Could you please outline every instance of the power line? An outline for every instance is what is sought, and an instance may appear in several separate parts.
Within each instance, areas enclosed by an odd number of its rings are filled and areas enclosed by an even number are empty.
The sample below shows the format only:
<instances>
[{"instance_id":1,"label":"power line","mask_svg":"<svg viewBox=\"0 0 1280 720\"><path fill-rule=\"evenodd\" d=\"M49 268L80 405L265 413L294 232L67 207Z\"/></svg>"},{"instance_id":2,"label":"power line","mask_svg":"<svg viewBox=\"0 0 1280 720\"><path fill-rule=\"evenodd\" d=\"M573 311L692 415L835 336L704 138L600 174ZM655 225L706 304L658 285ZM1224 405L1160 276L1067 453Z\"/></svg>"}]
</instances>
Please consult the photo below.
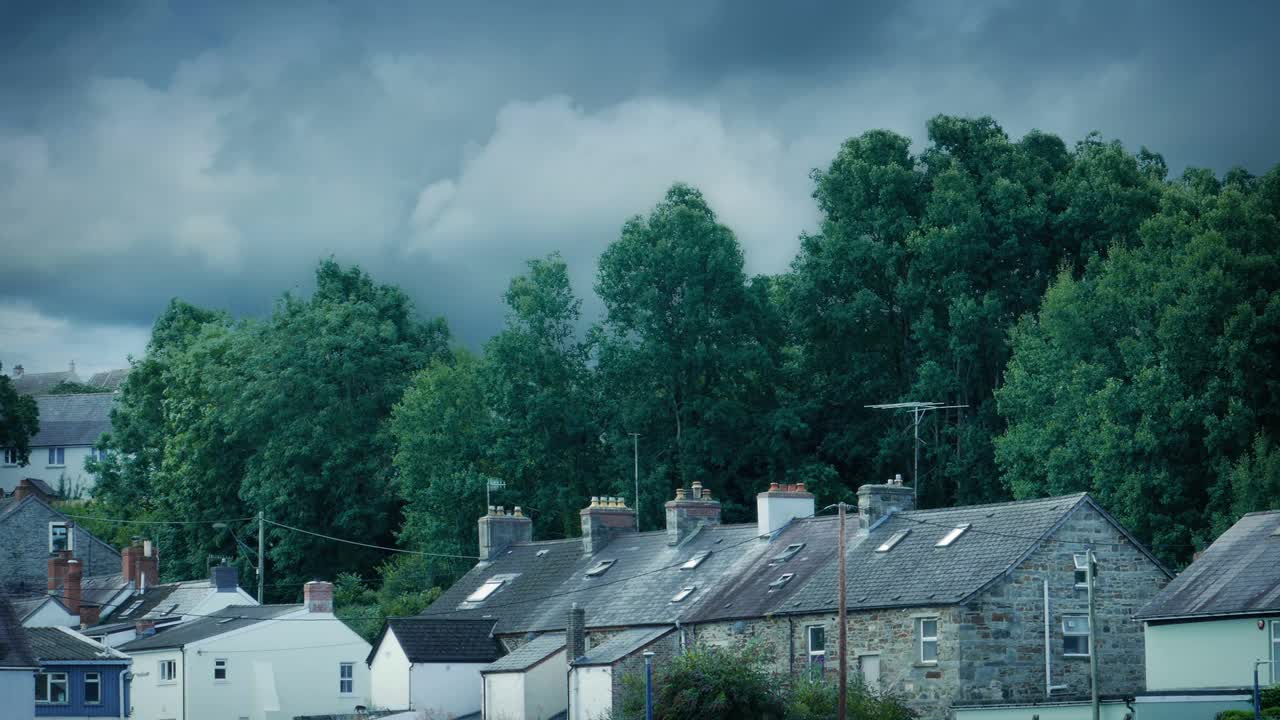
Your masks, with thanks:
<instances>
[{"instance_id":1,"label":"power line","mask_svg":"<svg viewBox=\"0 0 1280 720\"><path fill-rule=\"evenodd\" d=\"M422 556L469 560L481 560L480 556L475 556L441 553L436 553L383 546L336 537L283 524L269 519L264 520L268 524L288 530L332 541L391 552L416 555Z\"/></svg>"},{"instance_id":2,"label":"power line","mask_svg":"<svg viewBox=\"0 0 1280 720\"><path fill-rule=\"evenodd\" d=\"M89 515L81 515L57 511L61 514L69 518L92 520L109 523L124 524L155 525L192 525L225 523L244 522L254 519L253 517L235 518L220 520L146 520L115 518L108 518Z\"/></svg>"},{"instance_id":3,"label":"power line","mask_svg":"<svg viewBox=\"0 0 1280 720\"><path fill-rule=\"evenodd\" d=\"M1133 546L1133 543L1104 541L1081 541L1029 536L982 529L971 524L966 532L971 532L1006 538L1038 542L1079 546L1108 547L1118 547ZM926 520L899 513L895 513L893 517L919 524L933 526L952 530L959 525ZM1182 544L1164 543L1149 545L1144 545L1139 542L1139 546L1149 548L1159 547L1168 548L1178 548L1197 547L1193 544Z\"/></svg>"}]
</instances>

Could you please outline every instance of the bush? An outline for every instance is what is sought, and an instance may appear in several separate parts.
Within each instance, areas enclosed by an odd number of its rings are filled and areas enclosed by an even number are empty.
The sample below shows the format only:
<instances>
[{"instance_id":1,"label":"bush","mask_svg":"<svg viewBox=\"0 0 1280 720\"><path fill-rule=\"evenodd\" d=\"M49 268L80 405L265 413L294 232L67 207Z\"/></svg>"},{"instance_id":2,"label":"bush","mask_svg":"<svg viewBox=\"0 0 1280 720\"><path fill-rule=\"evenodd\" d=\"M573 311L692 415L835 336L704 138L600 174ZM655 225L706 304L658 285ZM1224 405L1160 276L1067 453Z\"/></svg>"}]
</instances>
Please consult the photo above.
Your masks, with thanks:
<instances>
[{"instance_id":1,"label":"bush","mask_svg":"<svg viewBox=\"0 0 1280 720\"><path fill-rule=\"evenodd\" d=\"M1233 709L1222 711L1216 715L1216 720L1254 720L1254 714L1252 710L1243 710ZM1262 711L1262 718L1269 720L1280 719L1280 707L1264 707Z\"/></svg>"},{"instance_id":2,"label":"bush","mask_svg":"<svg viewBox=\"0 0 1280 720\"><path fill-rule=\"evenodd\" d=\"M1261 706L1265 709L1280 710L1280 684L1276 684L1261 690Z\"/></svg>"},{"instance_id":3,"label":"bush","mask_svg":"<svg viewBox=\"0 0 1280 720\"><path fill-rule=\"evenodd\" d=\"M792 681L786 713L786 720L831 720L836 717L838 690L835 682L802 677ZM897 699L890 695L877 693L859 682L850 682L847 692L847 715L850 720L908 720L915 717L915 713L906 707Z\"/></svg>"}]
</instances>

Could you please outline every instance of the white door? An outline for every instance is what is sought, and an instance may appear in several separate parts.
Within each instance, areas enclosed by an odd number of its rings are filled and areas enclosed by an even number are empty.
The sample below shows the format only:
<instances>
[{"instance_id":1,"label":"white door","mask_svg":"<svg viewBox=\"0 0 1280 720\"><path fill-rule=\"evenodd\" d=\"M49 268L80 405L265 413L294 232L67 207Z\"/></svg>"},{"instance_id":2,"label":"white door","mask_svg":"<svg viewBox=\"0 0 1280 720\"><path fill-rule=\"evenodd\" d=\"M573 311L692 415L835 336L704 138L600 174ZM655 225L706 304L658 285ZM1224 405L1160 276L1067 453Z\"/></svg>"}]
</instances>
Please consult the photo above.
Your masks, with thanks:
<instances>
[{"instance_id":1,"label":"white door","mask_svg":"<svg viewBox=\"0 0 1280 720\"><path fill-rule=\"evenodd\" d=\"M868 655L863 655L859 657L859 663L864 683L867 687L873 690L878 690L880 681L880 657L877 653Z\"/></svg>"}]
</instances>

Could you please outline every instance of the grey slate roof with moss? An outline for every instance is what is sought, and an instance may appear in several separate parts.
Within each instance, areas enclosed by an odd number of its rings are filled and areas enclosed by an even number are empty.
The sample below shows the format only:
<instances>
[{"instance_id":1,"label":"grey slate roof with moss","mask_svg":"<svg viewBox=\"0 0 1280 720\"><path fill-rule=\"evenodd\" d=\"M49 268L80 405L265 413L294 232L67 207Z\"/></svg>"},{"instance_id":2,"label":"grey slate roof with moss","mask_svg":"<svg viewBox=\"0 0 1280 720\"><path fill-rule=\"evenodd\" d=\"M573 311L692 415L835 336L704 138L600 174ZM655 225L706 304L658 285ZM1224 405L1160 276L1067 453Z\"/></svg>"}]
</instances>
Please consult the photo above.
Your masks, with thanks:
<instances>
[{"instance_id":1,"label":"grey slate roof with moss","mask_svg":"<svg viewBox=\"0 0 1280 720\"><path fill-rule=\"evenodd\" d=\"M38 669L39 664L32 650L26 634L11 604L4 598L0 596L0 669Z\"/></svg>"},{"instance_id":2,"label":"grey slate roof with moss","mask_svg":"<svg viewBox=\"0 0 1280 720\"><path fill-rule=\"evenodd\" d=\"M388 630L392 631L410 663L490 663L502 656L502 648L492 632L496 620L433 619L429 618L409 617L388 619L378 639L374 643L366 662L372 662Z\"/></svg>"},{"instance_id":3,"label":"grey slate roof with moss","mask_svg":"<svg viewBox=\"0 0 1280 720\"><path fill-rule=\"evenodd\" d=\"M25 629L33 653L40 662L50 662L91 661L96 662L129 662L129 658L122 653L100 644L69 629L60 627L38 627Z\"/></svg>"},{"instance_id":4,"label":"grey slate roof with moss","mask_svg":"<svg viewBox=\"0 0 1280 720\"><path fill-rule=\"evenodd\" d=\"M111 412L115 398L113 393L89 393L62 395L42 395L36 397L39 414L39 431L30 441L31 447L85 446L95 444L102 434L111 431Z\"/></svg>"},{"instance_id":5,"label":"grey slate roof with moss","mask_svg":"<svg viewBox=\"0 0 1280 720\"><path fill-rule=\"evenodd\" d=\"M482 668L480 673L521 672L534 666L565 648L566 644L566 638L564 633L546 633L531 640L511 653Z\"/></svg>"},{"instance_id":6,"label":"grey slate roof with moss","mask_svg":"<svg viewBox=\"0 0 1280 720\"><path fill-rule=\"evenodd\" d=\"M610 665L628 657L639 650L674 631L674 626L658 626L627 629L611 637L599 645L588 650L584 656L573 660L574 664L579 666L602 665Z\"/></svg>"},{"instance_id":7,"label":"grey slate roof with moss","mask_svg":"<svg viewBox=\"0 0 1280 720\"><path fill-rule=\"evenodd\" d=\"M11 378L14 389L20 394L38 396L47 392L63 382L80 382L80 377L71 371L57 371L59 372L25 373L19 376Z\"/></svg>"},{"instance_id":8,"label":"grey slate roof with moss","mask_svg":"<svg viewBox=\"0 0 1280 720\"><path fill-rule=\"evenodd\" d=\"M137 638L118 647L122 652L129 653L141 651L175 648L249 626L300 610L304 605L273 605L253 606L231 605L209 616L161 630L152 635Z\"/></svg>"},{"instance_id":9,"label":"grey slate roof with moss","mask_svg":"<svg viewBox=\"0 0 1280 720\"><path fill-rule=\"evenodd\" d=\"M1202 555L1182 572L1136 615L1139 620L1242 615L1280 612L1280 510L1246 514L1205 550Z\"/></svg>"}]
</instances>

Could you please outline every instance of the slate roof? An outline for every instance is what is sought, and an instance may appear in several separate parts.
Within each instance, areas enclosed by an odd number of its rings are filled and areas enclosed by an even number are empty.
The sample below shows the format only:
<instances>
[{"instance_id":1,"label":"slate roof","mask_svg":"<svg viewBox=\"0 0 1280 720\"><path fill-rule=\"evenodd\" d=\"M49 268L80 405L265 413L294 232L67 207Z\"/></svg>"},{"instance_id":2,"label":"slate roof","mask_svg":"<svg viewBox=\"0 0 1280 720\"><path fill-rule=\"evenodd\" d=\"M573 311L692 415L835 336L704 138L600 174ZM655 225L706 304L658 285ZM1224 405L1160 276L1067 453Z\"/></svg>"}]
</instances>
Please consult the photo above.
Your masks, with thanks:
<instances>
[{"instance_id":1,"label":"slate roof","mask_svg":"<svg viewBox=\"0 0 1280 720\"><path fill-rule=\"evenodd\" d=\"M34 655L40 662L59 661L130 661L127 656L103 645L69 628L61 627L26 628L26 632Z\"/></svg>"},{"instance_id":2,"label":"slate roof","mask_svg":"<svg viewBox=\"0 0 1280 720\"><path fill-rule=\"evenodd\" d=\"M87 384L112 390L117 390L127 377L131 368L123 368L106 371L93 374L88 381Z\"/></svg>"},{"instance_id":3,"label":"slate roof","mask_svg":"<svg viewBox=\"0 0 1280 720\"><path fill-rule=\"evenodd\" d=\"M61 383L66 382L79 382L79 378L73 371L59 371L61 372L25 373L16 377L11 377L12 384L17 392L24 395L42 395Z\"/></svg>"},{"instance_id":4,"label":"slate roof","mask_svg":"<svg viewBox=\"0 0 1280 720\"><path fill-rule=\"evenodd\" d=\"M634 628L623 631L613 636L598 646L590 649L584 656L573 661L574 665L582 666L597 665L610 665L629 656L635 652L675 630L674 626L661 626L657 627Z\"/></svg>"},{"instance_id":5,"label":"slate roof","mask_svg":"<svg viewBox=\"0 0 1280 720\"><path fill-rule=\"evenodd\" d=\"M81 600L83 604L102 606L108 605L122 593L128 590L130 586L121 573L109 574L86 577L82 579L82 589Z\"/></svg>"},{"instance_id":6,"label":"slate roof","mask_svg":"<svg viewBox=\"0 0 1280 720\"><path fill-rule=\"evenodd\" d=\"M86 393L65 395L41 395L36 397L39 414L39 431L30 441L31 447L85 446L94 444L102 434L111 430L111 420L110 415L115 397L113 393Z\"/></svg>"},{"instance_id":7,"label":"slate roof","mask_svg":"<svg viewBox=\"0 0 1280 720\"><path fill-rule=\"evenodd\" d=\"M481 674L504 672L521 672L534 666L565 648L566 640L564 633L548 633L539 636L507 655L480 669Z\"/></svg>"},{"instance_id":8,"label":"slate roof","mask_svg":"<svg viewBox=\"0 0 1280 720\"><path fill-rule=\"evenodd\" d=\"M492 632L496 620L469 620L410 617L388 619L372 648L366 662L371 663L388 629L392 630L410 663L452 662L457 663L490 663L502 656L502 648Z\"/></svg>"},{"instance_id":9,"label":"slate roof","mask_svg":"<svg viewBox=\"0 0 1280 720\"><path fill-rule=\"evenodd\" d=\"M24 621L46 603L52 603L62 608L64 612L68 612L62 602L56 597L45 595L26 595L20 596L16 595L8 598L20 623Z\"/></svg>"},{"instance_id":10,"label":"slate roof","mask_svg":"<svg viewBox=\"0 0 1280 720\"><path fill-rule=\"evenodd\" d=\"M11 604L5 598L0 598L0 668L38 668L39 664L32 652L28 638Z\"/></svg>"},{"instance_id":11,"label":"slate roof","mask_svg":"<svg viewBox=\"0 0 1280 720\"><path fill-rule=\"evenodd\" d=\"M1085 502L1099 510L1084 493L1060 497L943 509L900 512L888 516L868 532L850 537L846 554L848 605L850 609L944 605L960 603L1006 573L1029 553L1074 510ZM834 557L778 610L795 614L836 609L838 560ZM947 547L934 546L949 530L967 523L972 527ZM879 546L899 531L910 532L888 552L875 552Z\"/></svg>"},{"instance_id":12,"label":"slate roof","mask_svg":"<svg viewBox=\"0 0 1280 720\"><path fill-rule=\"evenodd\" d=\"M1280 611L1280 510L1246 514L1223 534L1146 606L1135 616L1142 621L1169 618L1229 616Z\"/></svg>"},{"instance_id":13,"label":"slate roof","mask_svg":"<svg viewBox=\"0 0 1280 720\"><path fill-rule=\"evenodd\" d=\"M231 605L209 616L158 631L153 635L138 638L120 646L120 650L127 653L180 647L221 634L249 626L303 609L303 605L265 605L261 606Z\"/></svg>"}]
</instances>

